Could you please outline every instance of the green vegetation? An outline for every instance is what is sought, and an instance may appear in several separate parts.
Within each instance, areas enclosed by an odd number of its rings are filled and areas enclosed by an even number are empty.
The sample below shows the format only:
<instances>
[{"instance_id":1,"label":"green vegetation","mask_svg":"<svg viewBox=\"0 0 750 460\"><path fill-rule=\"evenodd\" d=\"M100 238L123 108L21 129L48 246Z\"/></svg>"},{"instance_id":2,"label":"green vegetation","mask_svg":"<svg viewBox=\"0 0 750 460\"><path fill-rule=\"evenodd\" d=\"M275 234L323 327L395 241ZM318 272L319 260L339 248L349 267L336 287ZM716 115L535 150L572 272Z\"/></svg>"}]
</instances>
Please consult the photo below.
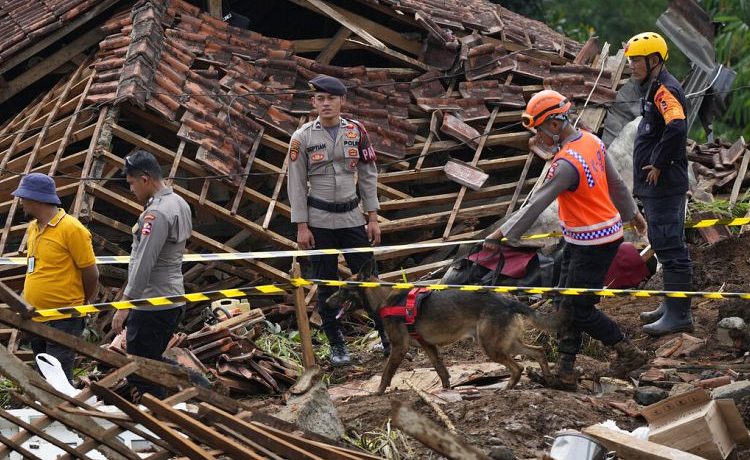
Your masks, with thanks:
<instances>
[{"instance_id":1,"label":"green vegetation","mask_svg":"<svg viewBox=\"0 0 750 460\"><path fill-rule=\"evenodd\" d=\"M378 455L390 460L395 460L405 458L416 458L407 438L400 430L391 427L391 419L388 419L383 427L362 433L361 434L351 430L348 434L344 436L344 440L350 444L356 447L376 455Z\"/></svg>"}]
</instances>

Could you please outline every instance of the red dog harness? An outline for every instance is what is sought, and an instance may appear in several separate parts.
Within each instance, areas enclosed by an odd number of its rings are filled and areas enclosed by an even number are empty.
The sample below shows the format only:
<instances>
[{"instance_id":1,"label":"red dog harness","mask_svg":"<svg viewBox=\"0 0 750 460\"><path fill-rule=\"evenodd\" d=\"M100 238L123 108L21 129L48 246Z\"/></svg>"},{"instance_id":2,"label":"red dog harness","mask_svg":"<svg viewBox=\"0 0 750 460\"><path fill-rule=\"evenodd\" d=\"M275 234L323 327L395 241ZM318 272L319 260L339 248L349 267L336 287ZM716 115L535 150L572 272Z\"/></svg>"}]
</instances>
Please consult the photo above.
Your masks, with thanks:
<instances>
[{"instance_id":1,"label":"red dog harness","mask_svg":"<svg viewBox=\"0 0 750 460\"><path fill-rule=\"evenodd\" d=\"M380 318L395 317L403 318L404 320L410 335L418 340L421 340L421 336L416 332L414 326L418 313L420 295L431 290L427 288L421 287L419 288L415 288L410 290L406 297L406 304L403 306L388 306L382 307L379 311Z\"/></svg>"}]
</instances>

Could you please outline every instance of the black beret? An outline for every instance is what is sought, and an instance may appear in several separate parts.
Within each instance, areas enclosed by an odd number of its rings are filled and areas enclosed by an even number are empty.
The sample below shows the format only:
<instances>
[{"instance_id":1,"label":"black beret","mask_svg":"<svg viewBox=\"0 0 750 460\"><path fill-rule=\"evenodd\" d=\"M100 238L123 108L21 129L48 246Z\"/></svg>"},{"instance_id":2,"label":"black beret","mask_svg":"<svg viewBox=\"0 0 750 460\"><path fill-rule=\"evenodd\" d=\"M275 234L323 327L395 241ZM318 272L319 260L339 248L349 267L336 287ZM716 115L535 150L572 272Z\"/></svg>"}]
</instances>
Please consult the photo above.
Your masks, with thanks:
<instances>
[{"instance_id":1,"label":"black beret","mask_svg":"<svg viewBox=\"0 0 750 460\"><path fill-rule=\"evenodd\" d=\"M308 82L316 90L338 96L343 96L347 94L347 89L343 83L337 78L325 75L319 75Z\"/></svg>"}]
</instances>

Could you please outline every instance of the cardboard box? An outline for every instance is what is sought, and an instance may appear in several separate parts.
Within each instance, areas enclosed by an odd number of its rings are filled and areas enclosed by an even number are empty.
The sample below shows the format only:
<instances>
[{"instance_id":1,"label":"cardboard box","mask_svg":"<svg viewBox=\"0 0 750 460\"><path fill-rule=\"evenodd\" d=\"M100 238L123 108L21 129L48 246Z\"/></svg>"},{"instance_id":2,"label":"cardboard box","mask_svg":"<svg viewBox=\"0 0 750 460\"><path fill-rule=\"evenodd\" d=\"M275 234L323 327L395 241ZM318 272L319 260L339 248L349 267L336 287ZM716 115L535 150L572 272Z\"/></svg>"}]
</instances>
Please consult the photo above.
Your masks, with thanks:
<instances>
[{"instance_id":1,"label":"cardboard box","mask_svg":"<svg viewBox=\"0 0 750 460\"><path fill-rule=\"evenodd\" d=\"M701 388L689 392L674 396L642 409L641 413L649 423L649 441L676 448L712 460L722 460L728 457L737 444L750 442L750 436L736 407L733 400L712 400L707 392Z\"/></svg>"}]
</instances>

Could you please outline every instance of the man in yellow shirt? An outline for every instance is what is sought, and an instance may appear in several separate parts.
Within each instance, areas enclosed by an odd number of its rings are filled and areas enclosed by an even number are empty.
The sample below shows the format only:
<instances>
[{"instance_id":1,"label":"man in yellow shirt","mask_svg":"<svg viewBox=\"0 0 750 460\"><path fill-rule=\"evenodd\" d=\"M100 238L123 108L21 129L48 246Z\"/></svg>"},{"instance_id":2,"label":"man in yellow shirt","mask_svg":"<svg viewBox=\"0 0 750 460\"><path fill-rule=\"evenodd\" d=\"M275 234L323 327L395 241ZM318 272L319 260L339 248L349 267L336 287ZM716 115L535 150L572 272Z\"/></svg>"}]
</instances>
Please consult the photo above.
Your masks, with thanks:
<instances>
[{"instance_id":1,"label":"man in yellow shirt","mask_svg":"<svg viewBox=\"0 0 750 460\"><path fill-rule=\"evenodd\" d=\"M27 238L28 252L27 274L24 285L24 299L37 310L86 304L96 295L99 275L92 244L91 233L74 217L66 214L57 195L54 180L45 174L33 173L23 177L19 186L11 195L20 198L25 215L34 218L29 225ZM34 354L47 353L59 359L68 379L72 379L75 351L35 336L30 339ZM86 320L80 317L56 319L46 323L51 327L76 336L81 336Z\"/></svg>"}]
</instances>

